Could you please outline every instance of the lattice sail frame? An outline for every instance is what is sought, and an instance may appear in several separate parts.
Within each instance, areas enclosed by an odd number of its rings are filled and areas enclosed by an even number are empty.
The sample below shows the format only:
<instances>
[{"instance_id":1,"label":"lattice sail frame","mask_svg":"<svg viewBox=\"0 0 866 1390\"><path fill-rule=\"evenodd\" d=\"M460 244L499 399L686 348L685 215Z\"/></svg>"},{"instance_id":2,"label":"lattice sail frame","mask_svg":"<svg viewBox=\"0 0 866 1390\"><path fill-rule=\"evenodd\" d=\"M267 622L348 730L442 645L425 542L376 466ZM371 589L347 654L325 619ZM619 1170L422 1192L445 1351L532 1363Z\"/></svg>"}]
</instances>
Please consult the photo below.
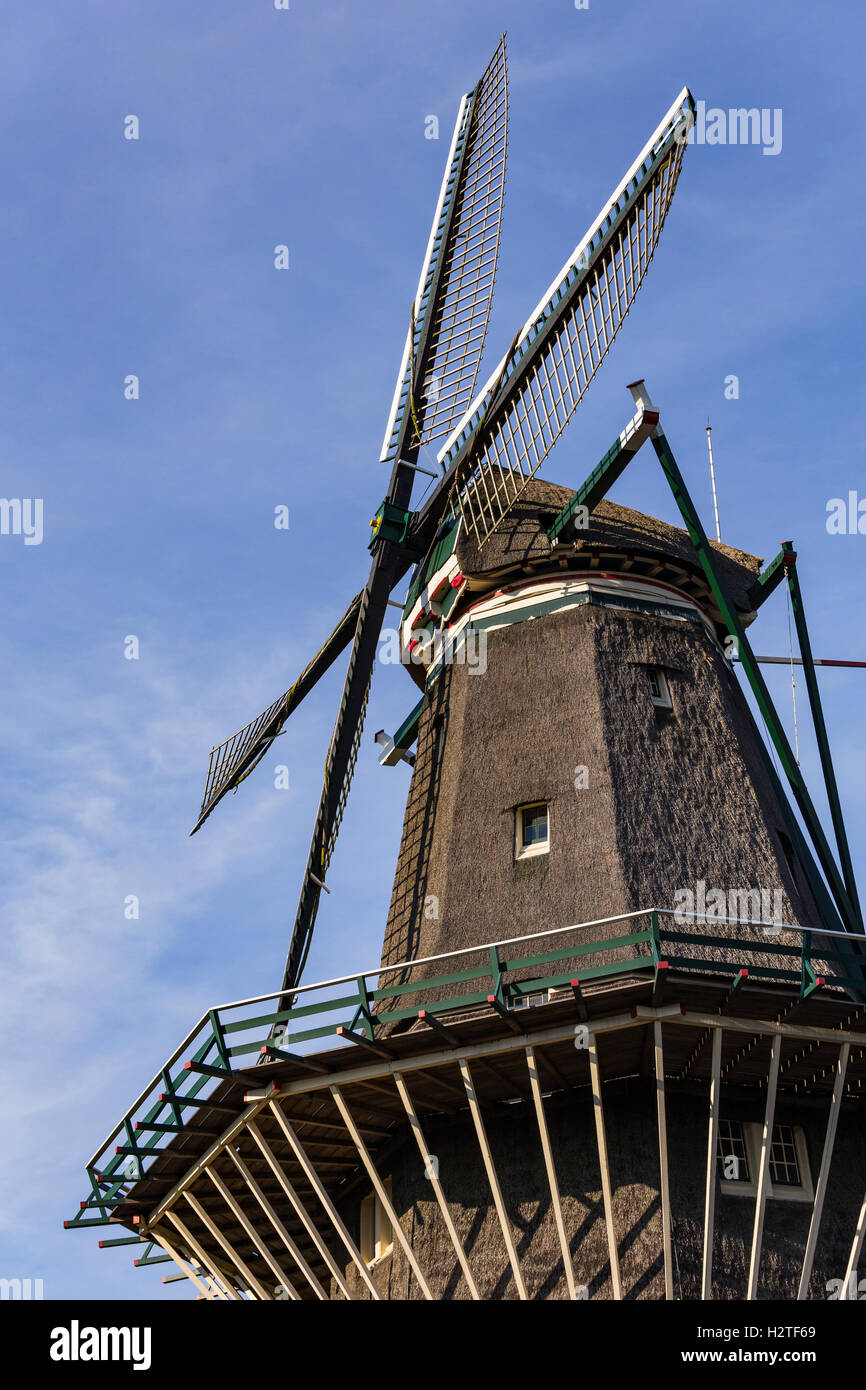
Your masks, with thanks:
<instances>
[{"instance_id":1,"label":"lattice sail frame","mask_svg":"<svg viewBox=\"0 0 866 1390\"><path fill-rule=\"evenodd\" d=\"M285 721L310 688L348 642L355 631L362 604L362 592L354 597L346 612L319 651L292 686L252 721L211 750L199 817L191 834L197 831L223 796L230 790L235 790L256 767L281 731Z\"/></svg>"},{"instance_id":2,"label":"lattice sail frame","mask_svg":"<svg viewBox=\"0 0 866 1390\"><path fill-rule=\"evenodd\" d=\"M254 770L281 729L287 715L286 708L291 691L286 691L255 719L211 750L202 803L202 811L223 787L236 787ZM253 760L244 765L250 754L254 754Z\"/></svg>"},{"instance_id":3,"label":"lattice sail frame","mask_svg":"<svg viewBox=\"0 0 866 1390\"><path fill-rule=\"evenodd\" d=\"M693 114L692 96L685 87L517 336L513 344L437 456L444 472L454 471L453 513L461 510L468 530L482 546L535 474L556 442L608 351L633 302L655 249L677 184Z\"/></svg>"},{"instance_id":4,"label":"lattice sail frame","mask_svg":"<svg viewBox=\"0 0 866 1390\"><path fill-rule=\"evenodd\" d=\"M468 406L475 389L490 312L498 255L505 182L508 115L507 63L504 35L476 88L462 98L422 270L381 453L382 462L396 459L406 410L412 413L412 425L404 441L410 449L446 436ZM416 363L426 319L435 295L435 319L429 326L426 369L423 381L416 381ZM438 263L444 247L444 263Z\"/></svg>"}]
</instances>

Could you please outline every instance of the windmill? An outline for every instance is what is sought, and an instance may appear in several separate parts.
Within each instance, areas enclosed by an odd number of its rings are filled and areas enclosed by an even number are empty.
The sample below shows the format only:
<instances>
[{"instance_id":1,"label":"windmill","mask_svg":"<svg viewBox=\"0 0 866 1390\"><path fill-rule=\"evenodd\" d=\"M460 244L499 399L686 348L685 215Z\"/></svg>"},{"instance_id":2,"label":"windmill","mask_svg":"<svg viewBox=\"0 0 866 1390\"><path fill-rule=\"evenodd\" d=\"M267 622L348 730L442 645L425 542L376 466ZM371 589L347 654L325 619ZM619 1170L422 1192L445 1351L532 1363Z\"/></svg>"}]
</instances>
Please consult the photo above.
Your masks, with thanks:
<instances>
[{"instance_id":1,"label":"windmill","mask_svg":"<svg viewBox=\"0 0 866 1390\"><path fill-rule=\"evenodd\" d=\"M252 722L212 751L198 827L263 758L288 717L344 649L352 647L281 988L207 1010L86 1164L89 1190L69 1228L121 1224L141 1266L172 1262L204 1299L659 1298L855 1297L866 1228L860 1113L866 1086L866 958L863 922L815 674L813 659L792 543L769 563L707 537L644 380L629 386L637 411L576 492L535 476L602 362L646 272L677 184L693 110L684 88L480 390L475 391L496 266L505 172L507 88L504 39L475 88L461 101L380 454L392 475L373 522L369 579L297 682ZM384 614L394 588L413 565L398 634L423 697L380 754L386 766L406 756L413 768L380 964L314 985L299 982L354 768ZM763 678L746 629L779 585L788 590L806 682L837 850L832 849ZM651 443L684 523L681 530L605 498L644 443ZM494 659L483 682L451 656L474 634L490 638ZM412 486L434 447L433 486L413 511ZM733 671L740 662L773 747L769 747Z\"/></svg>"},{"instance_id":2,"label":"windmill","mask_svg":"<svg viewBox=\"0 0 866 1390\"><path fill-rule=\"evenodd\" d=\"M482 546L525 491L575 411L628 313L654 253L677 184L695 105L687 88L681 91L536 306L479 392L474 394L492 301L505 183L508 112L506 51L504 34L479 82L460 102L379 458L392 467L387 492L371 523L372 562L366 582L322 647L291 687L252 721L212 750L195 834L221 800L254 770L292 713L344 649L351 644L346 678L326 760L323 785L286 962L283 986L290 989L301 976L356 763L379 639L391 593L412 565L428 554L445 519L459 513L465 530ZM421 455L437 444L435 486L416 512L410 506Z\"/></svg>"}]
</instances>

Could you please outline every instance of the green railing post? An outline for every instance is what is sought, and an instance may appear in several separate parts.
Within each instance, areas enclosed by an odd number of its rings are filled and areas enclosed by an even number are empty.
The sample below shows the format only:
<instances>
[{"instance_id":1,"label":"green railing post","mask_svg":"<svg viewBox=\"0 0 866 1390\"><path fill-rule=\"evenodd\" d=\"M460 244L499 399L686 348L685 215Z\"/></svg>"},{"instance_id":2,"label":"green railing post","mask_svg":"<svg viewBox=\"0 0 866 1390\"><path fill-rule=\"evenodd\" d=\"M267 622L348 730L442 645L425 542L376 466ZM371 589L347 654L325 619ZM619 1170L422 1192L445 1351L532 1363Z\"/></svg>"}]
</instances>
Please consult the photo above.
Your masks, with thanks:
<instances>
[{"instance_id":1,"label":"green railing post","mask_svg":"<svg viewBox=\"0 0 866 1390\"><path fill-rule=\"evenodd\" d=\"M800 997L804 998L814 984L815 974L811 967L810 957L811 953L811 943L812 935L811 931L803 931L801 939L801 984Z\"/></svg>"},{"instance_id":2,"label":"green railing post","mask_svg":"<svg viewBox=\"0 0 866 1390\"><path fill-rule=\"evenodd\" d=\"M652 952L654 964L657 968L660 958L660 929L659 914L654 910L650 912L650 923Z\"/></svg>"},{"instance_id":3,"label":"green railing post","mask_svg":"<svg viewBox=\"0 0 866 1390\"><path fill-rule=\"evenodd\" d=\"M498 946L491 946L489 952L493 982L493 993L498 1003L505 1005L505 994L499 950Z\"/></svg>"},{"instance_id":4,"label":"green railing post","mask_svg":"<svg viewBox=\"0 0 866 1390\"><path fill-rule=\"evenodd\" d=\"M365 1036L372 1041L374 1035L372 1019L369 1006L370 1002L364 975L357 977L357 982L359 1001L359 1008L355 1016L356 1020L360 1018Z\"/></svg>"},{"instance_id":5,"label":"green railing post","mask_svg":"<svg viewBox=\"0 0 866 1390\"><path fill-rule=\"evenodd\" d=\"M213 1040L216 1045L221 1065L226 1071L231 1071L231 1063L228 1051L225 1044L222 1025L216 1010L210 1010L208 1016L213 1032Z\"/></svg>"}]
</instances>

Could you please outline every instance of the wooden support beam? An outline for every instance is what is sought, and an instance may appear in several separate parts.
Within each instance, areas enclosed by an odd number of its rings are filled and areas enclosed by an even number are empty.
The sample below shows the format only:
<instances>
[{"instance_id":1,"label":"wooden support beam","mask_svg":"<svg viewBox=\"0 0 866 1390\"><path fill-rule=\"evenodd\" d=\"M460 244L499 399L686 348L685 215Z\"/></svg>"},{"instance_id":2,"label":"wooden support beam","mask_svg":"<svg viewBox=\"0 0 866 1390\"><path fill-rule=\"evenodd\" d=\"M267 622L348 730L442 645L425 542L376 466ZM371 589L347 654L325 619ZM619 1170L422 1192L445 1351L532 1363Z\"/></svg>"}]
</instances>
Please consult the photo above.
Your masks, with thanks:
<instances>
[{"instance_id":1,"label":"wooden support beam","mask_svg":"<svg viewBox=\"0 0 866 1390\"><path fill-rule=\"evenodd\" d=\"M278 1103L274 1100L269 1102L270 1108L333 1225L374 1300L381 1301L381 1295L357 1247L299 1140Z\"/></svg>"},{"instance_id":2,"label":"wooden support beam","mask_svg":"<svg viewBox=\"0 0 866 1390\"><path fill-rule=\"evenodd\" d=\"M183 1071L191 1071L217 1079L224 1080L233 1078L236 1075L230 1070L192 1059L183 1064Z\"/></svg>"},{"instance_id":3,"label":"wooden support beam","mask_svg":"<svg viewBox=\"0 0 866 1390\"><path fill-rule=\"evenodd\" d=\"M467 1059L461 1057L459 1065L483 1161L512 1272L520 1300L527 1301L527 1294L502 1196L498 1178L490 1149L476 1092Z\"/></svg>"},{"instance_id":4,"label":"wooden support beam","mask_svg":"<svg viewBox=\"0 0 866 1390\"><path fill-rule=\"evenodd\" d=\"M701 1298L705 1301L712 1299L712 1278L717 1159L719 1139L721 1056L724 1029L716 1023L713 1027L710 1088L706 1188L705 1197L703 1253Z\"/></svg>"},{"instance_id":5,"label":"wooden support beam","mask_svg":"<svg viewBox=\"0 0 866 1390\"><path fill-rule=\"evenodd\" d=\"M842 1043L836 1065L836 1074L830 1106L820 1169L816 1185L812 1214L797 1296L798 1302L807 1299L815 1252L819 1232L842 1100L844 1091L851 1044Z\"/></svg>"},{"instance_id":6,"label":"wooden support beam","mask_svg":"<svg viewBox=\"0 0 866 1390\"><path fill-rule=\"evenodd\" d=\"M660 1166L660 1193L662 1212L663 1249L665 1300L674 1300L672 1260L672 1240L669 1183L666 1114L662 1020L656 1019L653 1024L653 1036Z\"/></svg>"},{"instance_id":7,"label":"wooden support beam","mask_svg":"<svg viewBox=\"0 0 866 1390\"><path fill-rule=\"evenodd\" d=\"M345 1137L345 1127L330 1120L326 1121L321 1119L318 1115L313 1116L296 1110L291 1112L291 1117L297 1132L309 1124ZM358 1125L359 1130L365 1137L380 1140L390 1139L394 1136L390 1130L364 1125Z\"/></svg>"},{"instance_id":8,"label":"wooden support beam","mask_svg":"<svg viewBox=\"0 0 866 1390\"><path fill-rule=\"evenodd\" d=\"M233 1195L213 1165L205 1170L207 1176L216 1188L223 1200L250 1240L258 1253L276 1277L278 1288L284 1288L288 1294L291 1301L300 1301L300 1295L287 1275L279 1265L268 1246ZM273 1299L278 1296L277 1288L274 1289Z\"/></svg>"},{"instance_id":9,"label":"wooden support beam","mask_svg":"<svg viewBox=\"0 0 866 1390\"><path fill-rule=\"evenodd\" d=\"M448 1206L439 1177L438 1168L438 1161L430 1152L412 1100L404 1079L400 1072L394 1072L394 1078L397 1090L405 1110L424 1165L425 1175L429 1180L445 1223L448 1234L473 1300L480 1300L480 1296L465 1253Z\"/></svg>"},{"instance_id":10,"label":"wooden support beam","mask_svg":"<svg viewBox=\"0 0 866 1390\"><path fill-rule=\"evenodd\" d=\"M230 1157L274 1229L319 1300L328 1300L328 1294L296 1243L289 1233L255 1178L240 1155L230 1147L225 1151Z\"/></svg>"},{"instance_id":11,"label":"wooden support beam","mask_svg":"<svg viewBox=\"0 0 866 1390\"><path fill-rule=\"evenodd\" d=\"M531 1046L525 1049L531 1089L551 1198L551 1207L559 1241L569 1296L573 1301L579 1297L574 1277L573 1265L562 1214L559 1188L546 1119L535 1052Z\"/></svg>"},{"instance_id":12,"label":"wooden support beam","mask_svg":"<svg viewBox=\"0 0 866 1390\"><path fill-rule=\"evenodd\" d=\"M598 1153L601 1177L606 1229L614 1300L621 1301L622 1295L618 1251L613 1218L611 1185L603 1110L602 1091L597 1039L591 1032L588 1050Z\"/></svg>"},{"instance_id":13,"label":"wooden support beam","mask_svg":"<svg viewBox=\"0 0 866 1390\"><path fill-rule=\"evenodd\" d=\"M494 993L487 996L487 1004L497 1014L511 1032L518 1034L523 1033L522 1029L515 1019L512 1012L504 1006Z\"/></svg>"},{"instance_id":14,"label":"wooden support beam","mask_svg":"<svg viewBox=\"0 0 866 1390\"><path fill-rule=\"evenodd\" d=\"M316 1061L311 1061L308 1057L290 1052L267 1043L260 1049L260 1055L269 1057L274 1060L292 1062L317 1074L326 1074L331 1068Z\"/></svg>"},{"instance_id":15,"label":"wooden support beam","mask_svg":"<svg viewBox=\"0 0 866 1390\"><path fill-rule=\"evenodd\" d=\"M378 1057L390 1060L393 1055L391 1050L379 1044L375 1043L364 1035L354 1031L340 1024L335 1030L336 1035L341 1038L350 1041L358 1047L369 1052Z\"/></svg>"},{"instance_id":16,"label":"wooden support beam","mask_svg":"<svg viewBox=\"0 0 866 1390\"><path fill-rule=\"evenodd\" d=\"M418 1010L418 1020L432 1030L445 1041L448 1046L455 1047L459 1045L459 1040L454 1034L453 1030L442 1023L435 1014L426 1009Z\"/></svg>"},{"instance_id":17,"label":"wooden support beam","mask_svg":"<svg viewBox=\"0 0 866 1390\"><path fill-rule=\"evenodd\" d=\"M233 1107L214 1103L208 1100L190 1096L185 1096L180 1093L171 1091L158 1094L158 1100L171 1105L173 1110L178 1116L178 1122L185 1130L187 1126L180 1117L180 1113L184 1107L201 1108L207 1108L210 1113L222 1114L232 1117L236 1117L242 1112L237 1106Z\"/></svg>"},{"instance_id":18,"label":"wooden support beam","mask_svg":"<svg viewBox=\"0 0 866 1390\"><path fill-rule=\"evenodd\" d=\"M581 1021L586 1021L588 1017L588 1011L579 978L573 978L570 983L577 1009L578 1015Z\"/></svg>"},{"instance_id":19,"label":"wooden support beam","mask_svg":"<svg viewBox=\"0 0 866 1390\"><path fill-rule=\"evenodd\" d=\"M312 1241L315 1247L347 1300L352 1301L354 1297L340 1269L326 1244L320 1235L316 1224L264 1138L255 1122L251 1121L248 1126L249 1131Z\"/></svg>"},{"instance_id":20,"label":"wooden support beam","mask_svg":"<svg viewBox=\"0 0 866 1390\"><path fill-rule=\"evenodd\" d=\"M858 1300L859 1294L856 1284L857 1276L857 1269L866 1233L866 1195L861 1207L851 1252L845 1273L843 1287L839 1298L847 1300Z\"/></svg>"},{"instance_id":21,"label":"wooden support beam","mask_svg":"<svg viewBox=\"0 0 866 1390\"><path fill-rule=\"evenodd\" d=\"M782 1040L777 1034L772 1040L765 1115L762 1134L761 1153L758 1175L754 1225L747 1292L746 1297L751 1301L757 1297L767 1192L769 1184L769 1170L775 1107Z\"/></svg>"},{"instance_id":22,"label":"wooden support beam","mask_svg":"<svg viewBox=\"0 0 866 1390\"><path fill-rule=\"evenodd\" d=\"M338 1087L333 1086L330 1091L356 1147L358 1154L391 1225L393 1235L400 1245L426 1299L432 1302L433 1296L411 1246L402 1228L399 1217L391 1201L386 1188L373 1163L365 1143L356 1126L345 1099Z\"/></svg>"},{"instance_id":23,"label":"wooden support beam","mask_svg":"<svg viewBox=\"0 0 866 1390\"><path fill-rule=\"evenodd\" d=\"M257 1278L253 1275L244 1261L237 1253L198 1200L188 1189L182 1193L184 1199L193 1210L215 1241L220 1245L230 1262L241 1275L247 1287L262 1301L272 1301L271 1297Z\"/></svg>"},{"instance_id":24,"label":"wooden support beam","mask_svg":"<svg viewBox=\"0 0 866 1390\"><path fill-rule=\"evenodd\" d=\"M168 1220L176 1227L188 1248L194 1252L198 1259L203 1271L207 1272L214 1281L219 1295L223 1300L230 1299L236 1301L243 1301L232 1283L219 1274L211 1257L207 1255L203 1248L172 1208L164 1213ZM226 1281L223 1289L223 1280Z\"/></svg>"},{"instance_id":25,"label":"wooden support beam","mask_svg":"<svg viewBox=\"0 0 866 1390\"><path fill-rule=\"evenodd\" d=\"M152 1237L175 1263L184 1276L190 1280L200 1291L205 1298L212 1299L214 1295L208 1288L197 1276L191 1266L185 1262L174 1246L164 1234L158 1231L151 1231ZM224 1294L219 1295L224 1298Z\"/></svg>"}]
</instances>

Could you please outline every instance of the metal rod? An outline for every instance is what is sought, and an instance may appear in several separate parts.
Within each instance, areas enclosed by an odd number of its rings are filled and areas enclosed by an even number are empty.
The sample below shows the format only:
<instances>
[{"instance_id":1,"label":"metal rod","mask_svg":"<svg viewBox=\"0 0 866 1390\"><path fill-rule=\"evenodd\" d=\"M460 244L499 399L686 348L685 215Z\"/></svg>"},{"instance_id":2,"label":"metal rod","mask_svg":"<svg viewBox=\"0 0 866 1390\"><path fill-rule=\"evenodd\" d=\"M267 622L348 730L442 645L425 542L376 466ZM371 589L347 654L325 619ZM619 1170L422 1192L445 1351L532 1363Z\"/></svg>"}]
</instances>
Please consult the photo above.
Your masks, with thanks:
<instances>
[{"instance_id":1,"label":"metal rod","mask_svg":"<svg viewBox=\"0 0 866 1390\"><path fill-rule=\"evenodd\" d=\"M713 500L717 538L717 542L721 543L721 537L714 466L711 437L711 427L708 422L706 429Z\"/></svg>"},{"instance_id":2,"label":"metal rod","mask_svg":"<svg viewBox=\"0 0 866 1390\"><path fill-rule=\"evenodd\" d=\"M796 565L793 561L786 566L789 595L793 611L816 737L844 883L862 932L863 924L856 883L821 702L811 651L811 646ZM787 555L793 555L792 546L787 542L781 547Z\"/></svg>"},{"instance_id":3,"label":"metal rod","mask_svg":"<svg viewBox=\"0 0 866 1390\"><path fill-rule=\"evenodd\" d=\"M819 659L813 658L811 663L815 666L822 666L842 668L866 668L866 661ZM792 663L801 667L805 664L802 658L782 656L755 655L754 660L763 664L779 664L788 666ZM742 661L735 653L732 658L735 661Z\"/></svg>"},{"instance_id":4,"label":"metal rod","mask_svg":"<svg viewBox=\"0 0 866 1390\"><path fill-rule=\"evenodd\" d=\"M766 685L755 661L743 625L717 569L718 557L714 555L670 446L659 425L652 437L652 444L681 513L713 596L718 605L729 635L737 639L737 648L758 705L778 754L844 924L853 932L861 931L860 919L853 907L822 826ZM809 865L804 862L813 890L817 890L817 871L809 874ZM791 823L795 821L792 809L788 807Z\"/></svg>"}]
</instances>

